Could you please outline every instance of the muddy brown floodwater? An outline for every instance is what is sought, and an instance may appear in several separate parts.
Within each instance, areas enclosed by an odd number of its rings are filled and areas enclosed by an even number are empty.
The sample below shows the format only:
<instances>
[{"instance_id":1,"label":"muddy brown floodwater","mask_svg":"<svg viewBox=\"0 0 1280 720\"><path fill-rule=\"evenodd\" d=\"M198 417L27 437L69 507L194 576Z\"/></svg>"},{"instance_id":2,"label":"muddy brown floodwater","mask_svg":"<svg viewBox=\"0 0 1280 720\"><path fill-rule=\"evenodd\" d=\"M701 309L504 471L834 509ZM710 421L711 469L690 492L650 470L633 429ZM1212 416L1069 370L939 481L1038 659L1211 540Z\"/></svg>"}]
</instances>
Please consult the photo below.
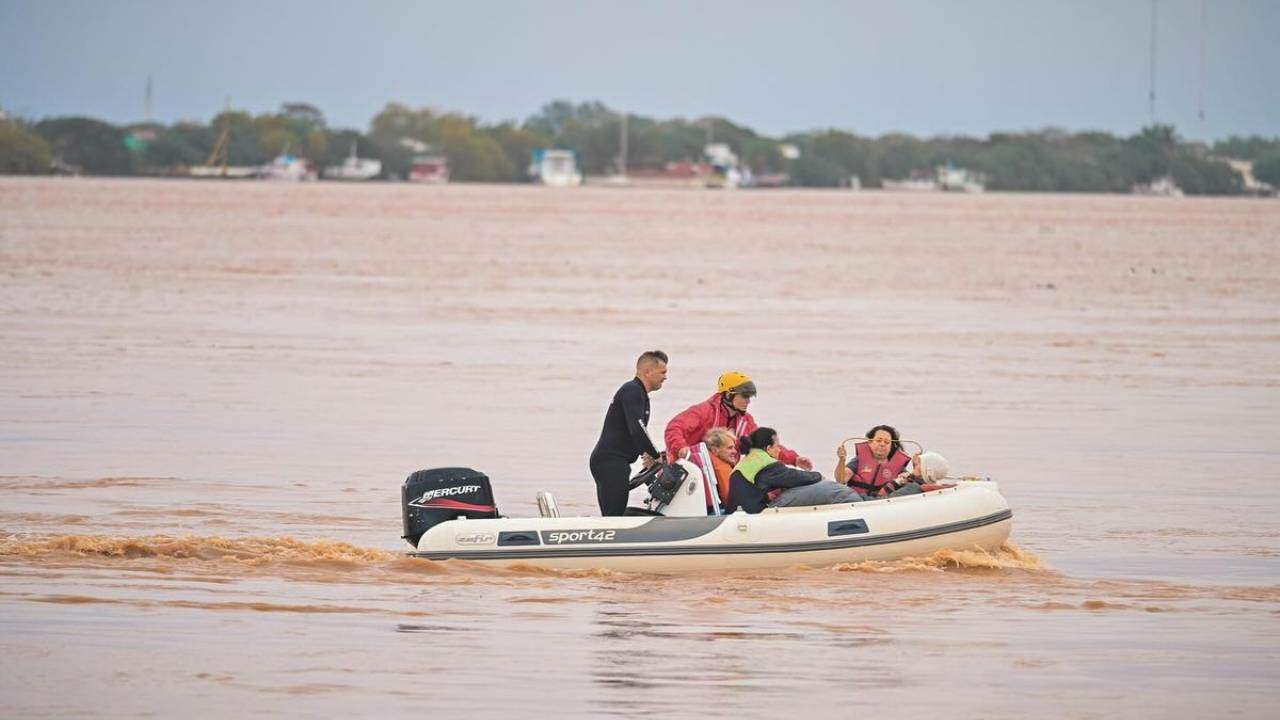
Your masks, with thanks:
<instances>
[{"instance_id":1,"label":"muddy brown floodwater","mask_svg":"<svg viewBox=\"0 0 1280 720\"><path fill-rule=\"evenodd\" d=\"M793 191L691 192L634 189L307 184L0 178L0 716L37 716L772 717L802 711L817 717L1271 717L1280 695L1280 201L1045 195L910 195ZM671 354L670 381L652 397L656 425L709 394L722 369L744 369L761 388L753 412L828 473L838 441L885 421L947 456L954 470L995 478L1014 509L1012 544L994 555L963 551L893 563L670 577L526 568L506 571L404 558L398 484L419 467L469 464L491 475L504 514L536 514L535 491L554 490L564 513L596 513L587 460L608 401L640 352L656 346Z\"/></svg>"}]
</instances>

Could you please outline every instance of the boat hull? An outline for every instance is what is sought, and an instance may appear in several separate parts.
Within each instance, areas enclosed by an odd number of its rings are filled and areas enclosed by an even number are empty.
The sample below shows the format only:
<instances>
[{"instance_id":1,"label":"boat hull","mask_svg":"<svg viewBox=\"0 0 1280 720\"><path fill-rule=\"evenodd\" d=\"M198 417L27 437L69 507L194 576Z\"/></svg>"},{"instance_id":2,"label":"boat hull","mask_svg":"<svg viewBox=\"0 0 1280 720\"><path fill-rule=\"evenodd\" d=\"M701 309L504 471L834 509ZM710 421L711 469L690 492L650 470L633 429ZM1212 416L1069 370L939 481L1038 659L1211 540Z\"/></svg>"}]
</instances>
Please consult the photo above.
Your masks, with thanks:
<instances>
[{"instance_id":1,"label":"boat hull","mask_svg":"<svg viewBox=\"0 0 1280 720\"><path fill-rule=\"evenodd\" d=\"M770 509L754 516L743 513L713 517L507 518L488 520L454 520L442 523L423 535L413 556L434 560L456 559L501 567L533 565L562 569L609 569L630 572L673 573L719 570L744 570L893 560L913 556L926 556L944 549L997 550L1010 535L1013 514L993 483L963 483L959 486L918 495L852 504Z\"/></svg>"}]
</instances>

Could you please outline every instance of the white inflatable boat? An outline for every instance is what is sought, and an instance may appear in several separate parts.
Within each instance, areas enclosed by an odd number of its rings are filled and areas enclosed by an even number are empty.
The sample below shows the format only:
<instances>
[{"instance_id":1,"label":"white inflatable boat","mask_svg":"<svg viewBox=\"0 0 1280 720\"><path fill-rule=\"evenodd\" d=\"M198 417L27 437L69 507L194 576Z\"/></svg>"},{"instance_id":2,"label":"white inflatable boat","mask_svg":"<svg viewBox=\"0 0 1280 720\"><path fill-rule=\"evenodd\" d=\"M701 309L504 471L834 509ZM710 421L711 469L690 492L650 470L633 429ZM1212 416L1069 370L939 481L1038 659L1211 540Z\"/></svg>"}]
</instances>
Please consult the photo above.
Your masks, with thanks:
<instances>
[{"instance_id":1,"label":"white inflatable boat","mask_svg":"<svg viewBox=\"0 0 1280 720\"><path fill-rule=\"evenodd\" d=\"M498 566L533 565L564 569L608 568L622 571L666 573L707 570L776 568L800 565L817 566L928 555L942 549L998 549L1010 535L1012 512L995 483L988 480L960 480L949 486L920 494L846 504L768 509L758 514L708 515L703 475L696 466L681 460L663 488L661 479L649 479L650 498L639 514L620 517L559 517L553 500L545 492L538 495L543 518L498 517L487 476L467 468L445 468L420 471L407 478L402 493L406 539L417 548L410 555L438 561L456 559Z\"/></svg>"}]
</instances>

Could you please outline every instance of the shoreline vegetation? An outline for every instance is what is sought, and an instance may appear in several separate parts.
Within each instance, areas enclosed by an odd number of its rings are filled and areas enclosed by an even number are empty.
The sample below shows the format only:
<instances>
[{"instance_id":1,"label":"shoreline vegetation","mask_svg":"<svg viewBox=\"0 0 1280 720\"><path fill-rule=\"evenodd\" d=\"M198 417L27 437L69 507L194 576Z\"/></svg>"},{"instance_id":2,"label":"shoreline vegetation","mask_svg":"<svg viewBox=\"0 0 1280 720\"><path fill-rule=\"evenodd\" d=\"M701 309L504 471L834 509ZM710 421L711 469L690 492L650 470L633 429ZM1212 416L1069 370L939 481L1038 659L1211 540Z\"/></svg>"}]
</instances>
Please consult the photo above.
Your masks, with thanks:
<instances>
[{"instance_id":1,"label":"shoreline vegetation","mask_svg":"<svg viewBox=\"0 0 1280 720\"><path fill-rule=\"evenodd\" d=\"M886 181L914 181L932 174L937 167L958 167L982 179L988 191L1127 193L1166 182L1187 195L1271 194L1280 184L1280 137L1232 137L1209 144L1181 139L1173 126L1154 124L1126 138L1099 131L1071 132L1053 128L1024 132L998 132L983 138L952 136L921 138L895 132L872 138L833 128L769 137L722 117L658 119L632 114L625 115L625 162L622 156L624 115L597 101L576 104L558 99L522 122L486 123L471 115L390 103L371 119L367 132L328 126L320 109L305 103L285 103L278 112L257 115L230 109L203 123L185 120L170 125L148 122L116 126L90 117L57 117L34 121L0 117L0 174L78 174L108 176L185 176L193 168L221 163L232 166L262 165L281 155L295 155L321 167L339 165L352 153L382 162L379 179L405 179L416 156L429 151L447 159L452 182L529 182L530 156L541 147L571 149L586 175L660 175L677 167L706 162L709 145L726 145L746 171L786 186L882 188Z\"/></svg>"}]
</instances>

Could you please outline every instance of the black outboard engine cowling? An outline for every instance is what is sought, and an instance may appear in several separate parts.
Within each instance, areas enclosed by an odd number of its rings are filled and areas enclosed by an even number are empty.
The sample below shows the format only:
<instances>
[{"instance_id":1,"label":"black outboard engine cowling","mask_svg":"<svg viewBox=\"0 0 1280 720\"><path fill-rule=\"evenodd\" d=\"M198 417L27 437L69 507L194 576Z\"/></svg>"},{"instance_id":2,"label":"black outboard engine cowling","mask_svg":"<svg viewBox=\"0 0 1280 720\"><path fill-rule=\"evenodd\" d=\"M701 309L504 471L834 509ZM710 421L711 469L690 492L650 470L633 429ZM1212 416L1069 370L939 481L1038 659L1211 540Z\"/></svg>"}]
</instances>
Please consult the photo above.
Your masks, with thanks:
<instances>
[{"instance_id":1,"label":"black outboard engine cowling","mask_svg":"<svg viewBox=\"0 0 1280 720\"><path fill-rule=\"evenodd\" d=\"M473 469L456 467L420 470L410 475L402 485L402 499L404 526L404 538L416 547L421 536L432 527L440 523L460 517L474 519L499 518L488 476Z\"/></svg>"}]
</instances>

